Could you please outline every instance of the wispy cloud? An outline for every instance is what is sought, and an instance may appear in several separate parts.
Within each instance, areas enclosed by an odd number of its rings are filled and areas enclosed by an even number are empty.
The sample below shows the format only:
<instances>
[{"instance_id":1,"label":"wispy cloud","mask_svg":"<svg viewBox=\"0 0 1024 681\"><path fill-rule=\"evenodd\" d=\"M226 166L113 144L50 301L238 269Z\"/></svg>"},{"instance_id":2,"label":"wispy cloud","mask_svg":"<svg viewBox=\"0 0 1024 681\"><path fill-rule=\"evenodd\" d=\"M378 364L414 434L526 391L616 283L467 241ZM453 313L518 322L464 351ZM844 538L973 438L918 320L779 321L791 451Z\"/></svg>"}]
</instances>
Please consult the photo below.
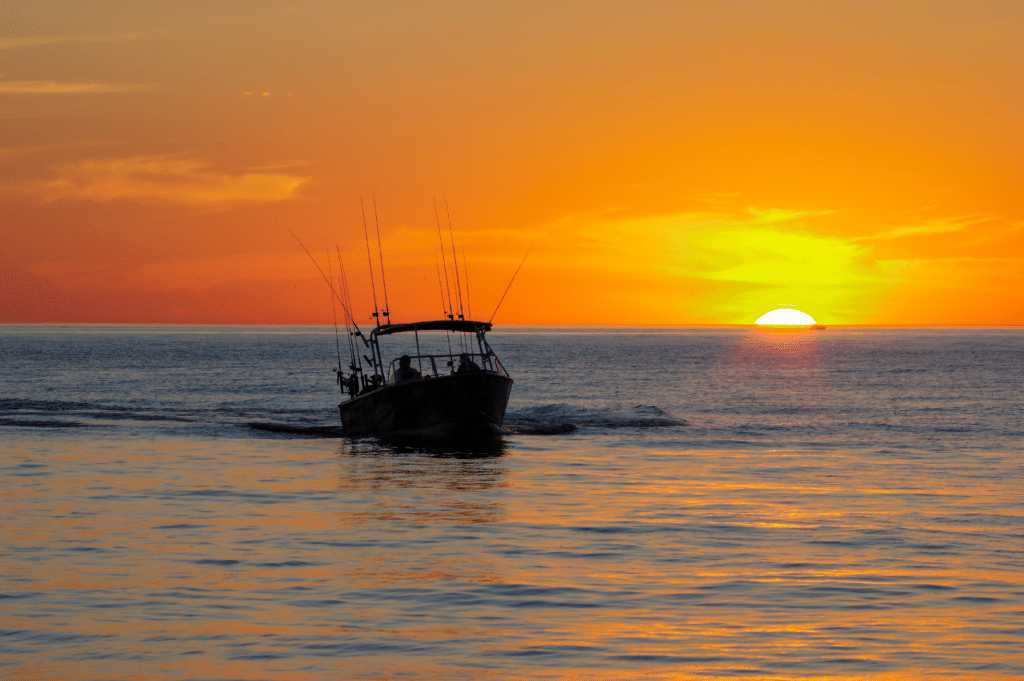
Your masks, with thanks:
<instances>
[{"instance_id":1,"label":"wispy cloud","mask_svg":"<svg viewBox=\"0 0 1024 681\"><path fill-rule=\"evenodd\" d=\"M95 82L61 82L49 80L0 80L0 94L94 94L151 92L157 88L157 84L151 83L117 83Z\"/></svg>"},{"instance_id":2,"label":"wispy cloud","mask_svg":"<svg viewBox=\"0 0 1024 681\"><path fill-rule=\"evenodd\" d=\"M659 215L572 216L546 226L552 252L573 252L573 259L551 265L561 270L599 271L619 282L643 279L652 299L658 298L666 316L680 308L706 321L749 324L783 300L829 323L844 323L857 318L858 311L901 285L905 267L877 259L868 246L854 239L817 232L804 224L834 214L833 210L746 207L729 210L693 211Z\"/></svg>"},{"instance_id":3,"label":"wispy cloud","mask_svg":"<svg viewBox=\"0 0 1024 681\"><path fill-rule=\"evenodd\" d=\"M897 269L875 260L869 249L845 238L795 231L760 223L756 219L724 228L680 235L676 242L676 270L679 276L695 278L718 283L731 292L729 296L712 302L717 317L736 323L750 323L757 310L768 311L778 301L790 301L812 315L825 314L833 323L841 321L858 308L863 300L883 293L898 282Z\"/></svg>"},{"instance_id":4,"label":"wispy cloud","mask_svg":"<svg viewBox=\"0 0 1024 681\"><path fill-rule=\"evenodd\" d=\"M833 210L815 211L806 211L786 209L772 208L764 209L756 207L749 207L748 212L754 216L753 222L757 224L764 224L790 222L803 218L820 216L835 213Z\"/></svg>"},{"instance_id":5,"label":"wispy cloud","mask_svg":"<svg viewBox=\"0 0 1024 681\"><path fill-rule=\"evenodd\" d=\"M290 198L306 178L281 173L259 172L228 173L215 171L212 164L204 160L166 155L154 155L115 159L86 160L60 166L56 170L56 178L36 186L46 201L65 199L105 202L124 200L196 206L226 207L237 204L274 202Z\"/></svg>"},{"instance_id":6,"label":"wispy cloud","mask_svg":"<svg viewBox=\"0 0 1024 681\"><path fill-rule=\"evenodd\" d=\"M890 240L902 237L913 236L925 236L963 231L974 225L997 220L997 216L982 214L973 214L964 216L942 217L920 222L916 224L899 226L864 238L868 240Z\"/></svg>"}]
</instances>

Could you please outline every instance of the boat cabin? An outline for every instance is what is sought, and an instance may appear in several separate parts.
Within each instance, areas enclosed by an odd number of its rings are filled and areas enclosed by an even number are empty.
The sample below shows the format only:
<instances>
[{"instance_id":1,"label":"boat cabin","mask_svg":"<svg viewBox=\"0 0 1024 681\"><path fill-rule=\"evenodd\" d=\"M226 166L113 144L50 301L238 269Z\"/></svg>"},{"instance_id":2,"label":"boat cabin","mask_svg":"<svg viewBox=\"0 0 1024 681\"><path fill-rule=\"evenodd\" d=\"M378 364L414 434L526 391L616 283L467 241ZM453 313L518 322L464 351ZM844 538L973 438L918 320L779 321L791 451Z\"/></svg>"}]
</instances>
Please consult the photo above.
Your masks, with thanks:
<instances>
[{"instance_id":1,"label":"boat cabin","mask_svg":"<svg viewBox=\"0 0 1024 681\"><path fill-rule=\"evenodd\" d=\"M469 372L483 372L508 377L507 373L488 343L484 334L492 328L489 322L456 319L380 325L371 330L366 346L371 354L362 356L368 364L360 390L354 391L349 385L349 394L354 396L383 387L414 380L425 380ZM381 341L387 337L383 348Z\"/></svg>"}]
</instances>

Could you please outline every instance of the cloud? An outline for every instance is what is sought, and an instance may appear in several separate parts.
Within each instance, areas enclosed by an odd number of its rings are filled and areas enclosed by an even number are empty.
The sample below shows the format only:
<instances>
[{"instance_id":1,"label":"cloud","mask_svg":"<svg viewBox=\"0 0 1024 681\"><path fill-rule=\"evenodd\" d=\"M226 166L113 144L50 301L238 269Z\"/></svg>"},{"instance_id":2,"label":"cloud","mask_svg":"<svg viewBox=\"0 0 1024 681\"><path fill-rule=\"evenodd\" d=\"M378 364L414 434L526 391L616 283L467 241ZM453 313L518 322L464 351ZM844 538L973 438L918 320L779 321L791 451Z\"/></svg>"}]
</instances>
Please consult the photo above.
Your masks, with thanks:
<instances>
[{"instance_id":1,"label":"cloud","mask_svg":"<svg viewBox=\"0 0 1024 681\"><path fill-rule=\"evenodd\" d=\"M199 159L160 155L115 159L86 160L56 167L57 178L37 185L45 201L65 199L104 202L123 200L197 206L212 206L227 207L232 205L273 202L288 199L307 178L279 173L247 172L232 174L214 171L210 163Z\"/></svg>"},{"instance_id":2,"label":"cloud","mask_svg":"<svg viewBox=\"0 0 1024 681\"><path fill-rule=\"evenodd\" d=\"M729 296L709 302L718 317L730 323L751 323L754 318L786 301L816 317L824 315L831 323L841 322L859 310L867 299L883 294L898 283L899 268L872 260L870 249L845 238L784 229L776 226L758 224L756 220L720 229L684 234L677 239L677 272L680 277L697 278L720 283Z\"/></svg>"},{"instance_id":3,"label":"cloud","mask_svg":"<svg viewBox=\"0 0 1024 681\"><path fill-rule=\"evenodd\" d=\"M12 80L0 80L0 94L95 94L151 92L158 86L153 83L134 84L130 83L76 82L60 82L49 80L18 81Z\"/></svg>"},{"instance_id":4,"label":"cloud","mask_svg":"<svg viewBox=\"0 0 1024 681\"><path fill-rule=\"evenodd\" d=\"M753 222L761 224L770 223L790 222L802 218L819 216L831 214L835 212L830 210L820 211L803 211L773 208L766 209L762 209L755 207L751 207L747 210L754 216Z\"/></svg>"},{"instance_id":5,"label":"cloud","mask_svg":"<svg viewBox=\"0 0 1024 681\"><path fill-rule=\"evenodd\" d=\"M879 261L869 246L851 238L823 234L800 224L836 211L749 207L730 211L696 211L657 215L619 215L570 216L545 227L550 237L544 245L556 253L573 252L572 263L559 263L560 268L600 270L620 282L643 278L655 283L649 295L663 299L662 308L667 316L677 308L709 322L749 324L784 301L829 324L853 321L876 301L904 283L906 267L900 263Z\"/></svg>"},{"instance_id":6,"label":"cloud","mask_svg":"<svg viewBox=\"0 0 1024 681\"><path fill-rule=\"evenodd\" d=\"M981 214L938 218L912 225L899 226L864 238L868 240L889 240L909 236L927 236L937 234L963 231L976 224L998 220L996 216Z\"/></svg>"}]
</instances>

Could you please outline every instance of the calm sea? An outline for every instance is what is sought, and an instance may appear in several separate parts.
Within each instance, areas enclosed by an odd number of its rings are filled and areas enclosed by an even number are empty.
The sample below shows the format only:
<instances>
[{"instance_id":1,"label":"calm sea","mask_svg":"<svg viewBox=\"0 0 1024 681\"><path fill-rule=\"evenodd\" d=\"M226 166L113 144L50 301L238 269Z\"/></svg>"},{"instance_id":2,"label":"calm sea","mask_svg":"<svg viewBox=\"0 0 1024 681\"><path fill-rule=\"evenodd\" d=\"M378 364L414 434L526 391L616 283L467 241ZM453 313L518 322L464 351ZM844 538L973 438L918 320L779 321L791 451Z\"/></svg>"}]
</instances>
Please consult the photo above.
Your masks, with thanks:
<instances>
[{"instance_id":1,"label":"calm sea","mask_svg":"<svg viewBox=\"0 0 1024 681\"><path fill-rule=\"evenodd\" d=\"M333 330L320 328L0 327L0 677L16 679L936 679L1024 679L1024 333L1019 329L841 329L777 335L751 329L589 330L496 329L489 338L515 381L504 436L492 442L458 446L339 437Z\"/></svg>"}]
</instances>

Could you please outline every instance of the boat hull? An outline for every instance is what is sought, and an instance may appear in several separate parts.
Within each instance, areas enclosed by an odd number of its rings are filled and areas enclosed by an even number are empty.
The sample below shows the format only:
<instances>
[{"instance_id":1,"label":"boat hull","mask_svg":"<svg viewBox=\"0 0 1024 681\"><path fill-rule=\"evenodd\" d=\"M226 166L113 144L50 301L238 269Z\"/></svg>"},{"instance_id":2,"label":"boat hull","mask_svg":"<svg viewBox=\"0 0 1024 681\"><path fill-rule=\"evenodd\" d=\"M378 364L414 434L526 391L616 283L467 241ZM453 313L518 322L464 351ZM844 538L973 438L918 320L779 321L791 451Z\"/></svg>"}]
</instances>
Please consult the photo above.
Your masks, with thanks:
<instances>
[{"instance_id":1,"label":"boat hull","mask_svg":"<svg viewBox=\"0 0 1024 681\"><path fill-rule=\"evenodd\" d=\"M495 373L481 371L418 379L397 383L363 394L339 404L339 409L343 431L346 435L412 435L444 437L499 434L513 382L511 378Z\"/></svg>"}]
</instances>

